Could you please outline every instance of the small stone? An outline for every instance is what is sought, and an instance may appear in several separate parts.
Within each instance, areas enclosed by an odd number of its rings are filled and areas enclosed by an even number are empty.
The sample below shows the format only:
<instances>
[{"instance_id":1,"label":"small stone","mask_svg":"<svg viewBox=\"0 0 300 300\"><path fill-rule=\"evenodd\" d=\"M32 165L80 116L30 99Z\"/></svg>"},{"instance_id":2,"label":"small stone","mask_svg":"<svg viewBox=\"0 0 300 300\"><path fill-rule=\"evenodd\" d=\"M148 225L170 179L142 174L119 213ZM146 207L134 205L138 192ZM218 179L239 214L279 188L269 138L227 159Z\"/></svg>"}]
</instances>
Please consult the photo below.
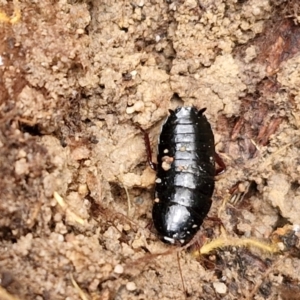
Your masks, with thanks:
<instances>
[{"instance_id":1,"label":"small stone","mask_svg":"<svg viewBox=\"0 0 300 300\"><path fill-rule=\"evenodd\" d=\"M133 291L137 289L135 288L137 288L135 283L133 282L129 282L126 284L126 289L129 291Z\"/></svg>"},{"instance_id":2,"label":"small stone","mask_svg":"<svg viewBox=\"0 0 300 300\"><path fill-rule=\"evenodd\" d=\"M18 158L26 158L27 154L25 150L21 149L20 149L18 153Z\"/></svg>"},{"instance_id":3,"label":"small stone","mask_svg":"<svg viewBox=\"0 0 300 300\"><path fill-rule=\"evenodd\" d=\"M162 159L163 163L162 161L162 169L166 171L170 170L171 169L171 165L174 160L174 158L169 156L163 156Z\"/></svg>"},{"instance_id":4,"label":"small stone","mask_svg":"<svg viewBox=\"0 0 300 300\"><path fill-rule=\"evenodd\" d=\"M140 112L144 111L144 102L142 101L137 101L134 105L134 107L133 105L135 111Z\"/></svg>"},{"instance_id":5,"label":"small stone","mask_svg":"<svg viewBox=\"0 0 300 300\"><path fill-rule=\"evenodd\" d=\"M165 171L167 171L171 169L171 165L165 162L163 162L162 165L162 169Z\"/></svg>"},{"instance_id":6,"label":"small stone","mask_svg":"<svg viewBox=\"0 0 300 300\"><path fill-rule=\"evenodd\" d=\"M126 109L126 113L129 114L133 114L135 111L134 107L132 105L131 107L127 107Z\"/></svg>"},{"instance_id":7,"label":"small stone","mask_svg":"<svg viewBox=\"0 0 300 300\"><path fill-rule=\"evenodd\" d=\"M126 231L130 231L131 230L131 226L127 224L126 223L123 227L123 230Z\"/></svg>"},{"instance_id":8,"label":"small stone","mask_svg":"<svg viewBox=\"0 0 300 300\"><path fill-rule=\"evenodd\" d=\"M144 0L141 0L138 4L139 7L143 7L145 3L144 4Z\"/></svg>"},{"instance_id":9,"label":"small stone","mask_svg":"<svg viewBox=\"0 0 300 300\"><path fill-rule=\"evenodd\" d=\"M213 286L215 290L218 294L226 294L227 292L227 287L224 283L220 282L215 282L214 281Z\"/></svg>"},{"instance_id":10,"label":"small stone","mask_svg":"<svg viewBox=\"0 0 300 300\"><path fill-rule=\"evenodd\" d=\"M238 189L240 193L244 193L246 190L245 184L244 183L240 183L238 186Z\"/></svg>"},{"instance_id":11,"label":"small stone","mask_svg":"<svg viewBox=\"0 0 300 300\"><path fill-rule=\"evenodd\" d=\"M25 158L21 158L20 160L16 161L15 166L15 171L17 175L27 174L29 171L29 167L27 163Z\"/></svg>"},{"instance_id":12,"label":"small stone","mask_svg":"<svg viewBox=\"0 0 300 300\"><path fill-rule=\"evenodd\" d=\"M76 33L82 35L80 34L84 34L85 30L81 28L80 28L76 30Z\"/></svg>"},{"instance_id":13,"label":"small stone","mask_svg":"<svg viewBox=\"0 0 300 300\"><path fill-rule=\"evenodd\" d=\"M136 78L137 73L137 72L138 71L134 70L130 72L130 74L134 80L135 76Z\"/></svg>"},{"instance_id":14,"label":"small stone","mask_svg":"<svg viewBox=\"0 0 300 300\"><path fill-rule=\"evenodd\" d=\"M119 265L116 265L114 269L114 273L118 274L122 274L124 271L124 269L122 265L118 264Z\"/></svg>"},{"instance_id":15,"label":"small stone","mask_svg":"<svg viewBox=\"0 0 300 300\"><path fill-rule=\"evenodd\" d=\"M80 184L78 188L78 193L81 195L87 195L88 191L89 192L88 188L86 184Z\"/></svg>"}]
</instances>

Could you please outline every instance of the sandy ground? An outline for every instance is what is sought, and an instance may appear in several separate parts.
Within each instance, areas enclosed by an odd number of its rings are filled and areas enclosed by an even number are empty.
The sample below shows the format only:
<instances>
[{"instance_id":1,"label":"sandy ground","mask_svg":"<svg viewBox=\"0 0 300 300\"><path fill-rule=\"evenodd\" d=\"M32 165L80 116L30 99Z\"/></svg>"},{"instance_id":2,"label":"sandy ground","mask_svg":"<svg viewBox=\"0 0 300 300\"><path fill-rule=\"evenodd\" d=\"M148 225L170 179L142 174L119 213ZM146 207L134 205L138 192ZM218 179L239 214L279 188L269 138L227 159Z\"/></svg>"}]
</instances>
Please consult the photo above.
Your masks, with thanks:
<instances>
[{"instance_id":1,"label":"sandy ground","mask_svg":"<svg viewBox=\"0 0 300 300\"><path fill-rule=\"evenodd\" d=\"M299 299L300 287L299 217L300 213L300 130L300 10L296 1L246 0L202 0L72 1L13 1L0 0L0 40L0 170L1 174L0 269L0 299L205 299ZM206 115L214 130L217 149L227 165L226 173L218 177L210 217L219 216L226 230L220 230L220 223L205 221L199 239L206 243L227 236L229 240L206 255L191 255L201 247L201 242L177 254L177 248L161 243L151 225L155 173L147 165L143 136L136 124L149 132L152 146L155 151L161 124L168 114L168 110L179 105L194 105L198 108L207 107ZM262 249L254 241L271 244L275 250ZM253 240L252 246L240 247L245 238ZM22 18L10 19L17 11L19 6ZM168 251L164 256L154 255Z\"/></svg>"}]
</instances>

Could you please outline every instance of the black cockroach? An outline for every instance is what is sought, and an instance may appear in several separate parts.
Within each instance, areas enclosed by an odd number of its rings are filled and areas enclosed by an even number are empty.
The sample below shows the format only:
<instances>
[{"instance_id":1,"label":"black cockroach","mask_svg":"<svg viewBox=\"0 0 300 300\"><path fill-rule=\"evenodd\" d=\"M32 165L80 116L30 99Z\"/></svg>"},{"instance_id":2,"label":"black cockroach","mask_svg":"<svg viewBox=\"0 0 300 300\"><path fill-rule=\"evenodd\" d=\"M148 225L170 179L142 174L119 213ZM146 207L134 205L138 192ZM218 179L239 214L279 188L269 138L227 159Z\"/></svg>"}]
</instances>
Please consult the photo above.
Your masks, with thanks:
<instances>
[{"instance_id":1,"label":"black cockroach","mask_svg":"<svg viewBox=\"0 0 300 300\"><path fill-rule=\"evenodd\" d=\"M157 171L155 198L152 214L154 226L164 242L185 244L190 241L199 229L208 213L212 203L211 199L214 189L214 176L220 173L225 169L225 165L215 151L214 136L210 125L206 118L203 114L206 108L198 110L194 107L179 107L174 111L170 109L170 114L162 127L158 145L157 164L154 164L151 159L151 150L148 136L145 132L145 139L148 161L151 167ZM221 169L215 170L215 159L220 166Z\"/></svg>"}]
</instances>

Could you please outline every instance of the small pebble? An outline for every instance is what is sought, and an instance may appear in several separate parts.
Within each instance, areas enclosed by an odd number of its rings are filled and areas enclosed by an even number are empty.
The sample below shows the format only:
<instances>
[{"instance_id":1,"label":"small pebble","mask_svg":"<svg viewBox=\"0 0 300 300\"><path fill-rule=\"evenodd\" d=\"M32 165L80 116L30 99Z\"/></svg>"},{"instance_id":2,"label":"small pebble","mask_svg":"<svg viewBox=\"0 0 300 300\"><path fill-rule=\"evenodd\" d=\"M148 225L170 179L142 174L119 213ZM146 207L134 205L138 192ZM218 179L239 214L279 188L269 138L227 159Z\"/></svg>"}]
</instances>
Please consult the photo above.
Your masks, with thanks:
<instances>
[{"instance_id":1,"label":"small pebble","mask_svg":"<svg viewBox=\"0 0 300 300\"><path fill-rule=\"evenodd\" d=\"M81 28L80 28L76 30L76 33L79 34L84 34L85 30Z\"/></svg>"},{"instance_id":2,"label":"small pebble","mask_svg":"<svg viewBox=\"0 0 300 300\"><path fill-rule=\"evenodd\" d=\"M129 114L133 114L135 111L135 109L132 105L131 107L127 107L126 109L126 113Z\"/></svg>"},{"instance_id":3,"label":"small pebble","mask_svg":"<svg viewBox=\"0 0 300 300\"><path fill-rule=\"evenodd\" d=\"M144 109L144 102L142 101L137 101L134 105L134 107L133 105L135 111L142 112Z\"/></svg>"},{"instance_id":4,"label":"small pebble","mask_svg":"<svg viewBox=\"0 0 300 300\"><path fill-rule=\"evenodd\" d=\"M227 292L227 287L224 283L220 282L215 282L214 281L213 286L215 290L218 294L226 294Z\"/></svg>"},{"instance_id":5,"label":"small pebble","mask_svg":"<svg viewBox=\"0 0 300 300\"><path fill-rule=\"evenodd\" d=\"M240 193L242 193L246 191L246 188L244 183L241 183L238 185L238 189Z\"/></svg>"},{"instance_id":6,"label":"small pebble","mask_svg":"<svg viewBox=\"0 0 300 300\"><path fill-rule=\"evenodd\" d=\"M114 273L118 274L122 274L124 271L124 269L122 265L118 264L119 265L116 265L114 269Z\"/></svg>"},{"instance_id":7,"label":"small pebble","mask_svg":"<svg viewBox=\"0 0 300 300\"><path fill-rule=\"evenodd\" d=\"M126 231L127 231L131 230L131 226L127 224L126 224L123 226L123 230Z\"/></svg>"},{"instance_id":8,"label":"small pebble","mask_svg":"<svg viewBox=\"0 0 300 300\"><path fill-rule=\"evenodd\" d=\"M136 70L132 70L134 71L130 72L130 75L132 76L133 80L137 74L137 71Z\"/></svg>"},{"instance_id":9,"label":"small pebble","mask_svg":"<svg viewBox=\"0 0 300 300\"><path fill-rule=\"evenodd\" d=\"M137 289L135 288L137 288L135 283L133 282L129 282L126 284L126 289L129 291L133 291Z\"/></svg>"}]
</instances>

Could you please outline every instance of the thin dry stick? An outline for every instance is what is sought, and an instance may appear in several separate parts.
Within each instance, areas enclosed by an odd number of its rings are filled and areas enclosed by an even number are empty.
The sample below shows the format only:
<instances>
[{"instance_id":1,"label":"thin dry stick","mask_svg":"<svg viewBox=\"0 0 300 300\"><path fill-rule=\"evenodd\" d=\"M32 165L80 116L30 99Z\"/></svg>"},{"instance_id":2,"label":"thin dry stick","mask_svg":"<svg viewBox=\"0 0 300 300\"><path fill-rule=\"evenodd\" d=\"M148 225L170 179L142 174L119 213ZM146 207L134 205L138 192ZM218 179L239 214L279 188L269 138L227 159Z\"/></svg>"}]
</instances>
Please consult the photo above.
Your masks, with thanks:
<instances>
[{"instance_id":1,"label":"thin dry stick","mask_svg":"<svg viewBox=\"0 0 300 300\"><path fill-rule=\"evenodd\" d=\"M79 286L75 280L74 279L72 274L70 274L70 278L73 285L76 290L80 296L81 299L84 300L90 300L90 297L85 293L83 291Z\"/></svg>"},{"instance_id":2,"label":"thin dry stick","mask_svg":"<svg viewBox=\"0 0 300 300\"><path fill-rule=\"evenodd\" d=\"M182 283L184 293L186 294L186 289L182 273L182 271L180 263L179 252L177 252L177 258L179 271Z\"/></svg>"}]
</instances>

